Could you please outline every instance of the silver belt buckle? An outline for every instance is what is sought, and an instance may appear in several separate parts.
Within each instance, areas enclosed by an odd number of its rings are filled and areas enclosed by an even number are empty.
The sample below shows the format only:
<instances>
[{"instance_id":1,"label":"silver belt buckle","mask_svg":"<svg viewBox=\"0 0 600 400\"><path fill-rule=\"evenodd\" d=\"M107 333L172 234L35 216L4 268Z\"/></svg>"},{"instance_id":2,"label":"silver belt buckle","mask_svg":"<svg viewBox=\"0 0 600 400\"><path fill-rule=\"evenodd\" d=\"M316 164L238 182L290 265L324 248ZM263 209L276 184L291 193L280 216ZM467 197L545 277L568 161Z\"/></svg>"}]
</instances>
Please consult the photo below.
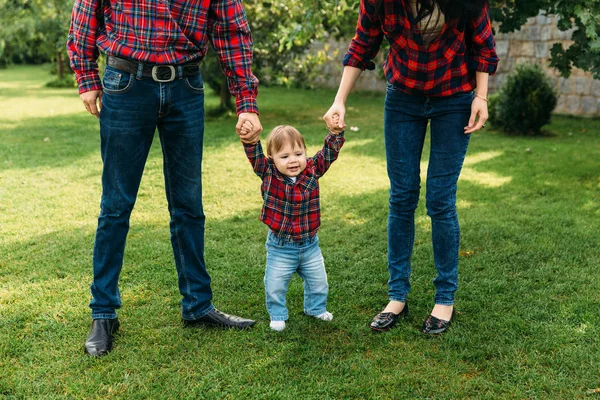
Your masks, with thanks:
<instances>
[{"instance_id":1,"label":"silver belt buckle","mask_svg":"<svg viewBox=\"0 0 600 400\"><path fill-rule=\"evenodd\" d=\"M175 80L176 76L176 71L174 66L170 65L154 65L152 69L152 77L154 81L161 83L167 83L172 81ZM171 75L169 79L161 79L157 76L158 68L169 68Z\"/></svg>"}]
</instances>

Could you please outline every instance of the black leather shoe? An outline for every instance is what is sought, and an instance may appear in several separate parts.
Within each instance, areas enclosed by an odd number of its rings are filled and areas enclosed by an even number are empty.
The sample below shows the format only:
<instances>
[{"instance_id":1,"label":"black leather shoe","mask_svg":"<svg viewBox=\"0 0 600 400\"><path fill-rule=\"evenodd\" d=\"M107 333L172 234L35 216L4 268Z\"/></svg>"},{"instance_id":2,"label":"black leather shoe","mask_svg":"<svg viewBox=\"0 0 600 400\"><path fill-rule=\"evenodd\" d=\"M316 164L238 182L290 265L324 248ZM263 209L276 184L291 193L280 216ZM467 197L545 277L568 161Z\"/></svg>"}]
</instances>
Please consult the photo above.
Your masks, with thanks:
<instances>
[{"instance_id":1,"label":"black leather shoe","mask_svg":"<svg viewBox=\"0 0 600 400\"><path fill-rule=\"evenodd\" d=\"M225 328L243 329L251 327L255 324L254 320L247 319L236 316L223 313L216 309L213 309L207 314L199 319L193 320L183 320L184 326L188 327L199 326L209 326Z\"/></svg>"},{"instance_id":2,"label":"black leather shoe","mask_svg":"<svg viewBox=\"0 0 600 400\"><path fill-rule=\"evenodd\" d=\"M96 356L96 357L105 355L112 351L113 345L113 335L117 332L120 325L118 319L96 319L92 321L90 332L86 340L84 347L86 353L92 356Z\"/></svg>"},{"instance_id":3,"label":"black leather shoe","mask_svg":"<svg viewBox=\"0 0 600 400\"><path fill-rule=\"evenodd\" d=\"M391 329L395 325L397 321L400 317L406 317L408 313L408 305L406 302L401 312L397 314L390 312L382 312L376 315L371 322L369 327L373 330L379 332L387 331Z\"/></svg>"},{"instance_id":4,"label":"black leather shoe","mask_svg":"<svg viewBox=\"0 0 600 400\"><path fill-rule=\"evenodd\" d=\"M426 334L435 335L443 333L449 329L451 322L454 318L455 313L453 308L450 320L448 321L439 319L431 315L423 322L422 332Z\"/></svg>"}]
</instances>

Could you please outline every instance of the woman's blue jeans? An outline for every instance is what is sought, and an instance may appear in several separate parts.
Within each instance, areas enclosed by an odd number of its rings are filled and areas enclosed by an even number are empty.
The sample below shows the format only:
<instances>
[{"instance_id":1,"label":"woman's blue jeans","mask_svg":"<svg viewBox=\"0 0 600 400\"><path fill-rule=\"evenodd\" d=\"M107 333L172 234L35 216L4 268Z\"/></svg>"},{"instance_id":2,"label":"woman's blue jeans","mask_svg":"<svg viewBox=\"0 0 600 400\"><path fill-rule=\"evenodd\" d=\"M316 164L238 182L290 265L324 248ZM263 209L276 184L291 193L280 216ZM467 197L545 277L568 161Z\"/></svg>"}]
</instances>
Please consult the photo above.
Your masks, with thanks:
<instances>
[{"instance_id":1,"label":"woman's blue jeans","mask_svg":"<svg viewBox=\"0 0 600 400\"><path fill-rule=\"evenodd\" d=\"M388 226L388 241L389 299L405 302L410 290L411 259L415 233L414 215L419 201L420 183L420 162L428 121L430 125L431 143L426 185L426 202L427 214L431 219L434 262L437 270L437 277L433 280L436 290L434 304L453 305L458 284L458 258L460 235L456 207L456 188L471 135L464 134L464 127L468 124L474 92L461 93L446 97L429 97L405 94L389 84L385 104L384 125L387 168L390 181L390 192Z\"/></svg>"},{"instance_id":2,"label":"woman's blue jeans","mask_svg":"<svg viewBox=\"0 0 600 400\"><path fill-rule=\"evenodd\" d=\"M205 217L202 204L201 166L202 162L204 123L204 85L200 75L177 79L168 83L160 83L148 78L107 67L103 81L103 105L100 115L101 153L103 162L101 207L95 241L93 259L93 282L91 286L92 300L90 304L93 318L116 318L116 310L122 306L118 285L131 213L135 203L143 171L156 129L158 129L163 155L163 169L170 221L171 241L178 275L179 289L182 296L182 318L187 319L198 319L213 309L210 278L206 270L204 258L204 231Z\"/></svg>"},{"instance_id":3,"label":"woman's blue jeans","mask_svg":"<svg viewBox=\"0 0 600 400\"><path fill-rule=\"evenodd\" d=\"M264 281L266 296L266 307L272 321L286 321L289 316L286 304L286 296L290 279L295 271L304 281L304 313L311 316L316 316L326 312L326 305L329 288L322 254L320 249L318 235L302 243L291 242L280 239L270 230L266 241L267 259Z\"/></svg>"}]
</instances>

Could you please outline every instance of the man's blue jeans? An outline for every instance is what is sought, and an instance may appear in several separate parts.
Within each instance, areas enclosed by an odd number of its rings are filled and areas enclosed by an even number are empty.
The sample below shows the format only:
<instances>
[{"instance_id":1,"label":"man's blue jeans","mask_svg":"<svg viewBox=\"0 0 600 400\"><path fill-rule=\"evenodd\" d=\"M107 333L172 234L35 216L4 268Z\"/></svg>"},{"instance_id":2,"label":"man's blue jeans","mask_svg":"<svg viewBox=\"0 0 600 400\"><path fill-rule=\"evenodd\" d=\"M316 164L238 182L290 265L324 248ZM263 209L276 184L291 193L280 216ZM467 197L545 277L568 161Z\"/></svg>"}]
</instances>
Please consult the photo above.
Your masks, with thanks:
<instances>
[{"instance_id":1,"label":"man's blue jeans","mask_svg":"<svg viewBox=\"0 0 600 400\"><path fill-rule=\"evenodd\" d=\"M290 242L278 239L270 229L266 242L267 260L264 280L267 310L270 316L271 321L286 321L289 316L286 304L286 296L290 279L295 271L304 280L304 313L311 316L316 316L326 312L326 305L328 293L328 286L327 277L324 265L324 260L319 245L318 235L303 243Z\"/></svg>"},{"instance_id":2,"label":"man's blue jeans","mask_svg":"<svg viewBox=\"0 0 600 400\"><path fill-rule=\"evenodd\" d=\"M158 127L163 154L165 186L170 216L171 239L178 276L179 288L182 297L182 318L187 319L198 319L213 309L210 278L206 270L204 258L204 230L205 218L202 205L201 165L202 161L204 120L204 85L200 75L178 79L168 83L159 83L148 78L107 67L103 81L103 105L100 115L101 153L103 162L101 207L95 241L93 259L93 282L91 286L92 300L90 304L93 318L116 318L116 311L121 305L118 281L122 266L130 215L134 206L144 168L155 131Z\"/></svg>"},{"instance_id":3,"label":"man's blue jeans","mask_svg":"<svg viewBox=\"0 0 600 400\"><path fill-rule=\"evenodd\" d=\"M390 181L390 199L388 223L388 240L389 300L406 301L410 288L411 258L414 242L414 215L418 204L420 188L420 163L427 125L430 120L431 143L426 186L426 208L432 224L433 255L437 273L434 283L436 290L434 304L453 305L458 284L458 258L460 235L456 207L456 195L457 183L471 136L464 134L464 127L468 124L474 92L461 93L446 97L429 97L405 94L389 84L385 102L384 131L388 173Z\"/></svg>"}]
</instances>

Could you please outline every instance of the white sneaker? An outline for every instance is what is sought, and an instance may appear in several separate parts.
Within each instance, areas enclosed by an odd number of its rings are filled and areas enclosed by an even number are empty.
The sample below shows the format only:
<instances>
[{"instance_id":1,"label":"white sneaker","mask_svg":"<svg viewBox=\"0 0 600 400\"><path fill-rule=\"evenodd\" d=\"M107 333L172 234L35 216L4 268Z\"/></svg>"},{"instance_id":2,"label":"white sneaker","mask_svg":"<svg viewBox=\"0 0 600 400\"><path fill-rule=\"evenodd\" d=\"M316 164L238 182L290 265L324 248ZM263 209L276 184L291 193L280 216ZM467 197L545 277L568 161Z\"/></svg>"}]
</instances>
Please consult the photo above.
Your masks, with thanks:
<instances>
[{"instance_id":1,"label":"white sneaker","mask_svg":"<svg viewBox=\"0 0 600 400\"><path fill-rule=\"evenodd\" d=\"M284 330L286 326L286 322L284 321L271 321L270 324L270 328L273 330L278 331L282 331Z\"/></svg>"},{"instance_id":2,"label":"white sneaker","mask_svg":"<svg viewBox=\"0 0 600 400\"><path fill-rule=\"evenodd\" d=\"M325 312L319 315L315 316L315 318L325 321L332 321L333 317L333 315L329 312Z\"/></svg>"}]
</instances>

